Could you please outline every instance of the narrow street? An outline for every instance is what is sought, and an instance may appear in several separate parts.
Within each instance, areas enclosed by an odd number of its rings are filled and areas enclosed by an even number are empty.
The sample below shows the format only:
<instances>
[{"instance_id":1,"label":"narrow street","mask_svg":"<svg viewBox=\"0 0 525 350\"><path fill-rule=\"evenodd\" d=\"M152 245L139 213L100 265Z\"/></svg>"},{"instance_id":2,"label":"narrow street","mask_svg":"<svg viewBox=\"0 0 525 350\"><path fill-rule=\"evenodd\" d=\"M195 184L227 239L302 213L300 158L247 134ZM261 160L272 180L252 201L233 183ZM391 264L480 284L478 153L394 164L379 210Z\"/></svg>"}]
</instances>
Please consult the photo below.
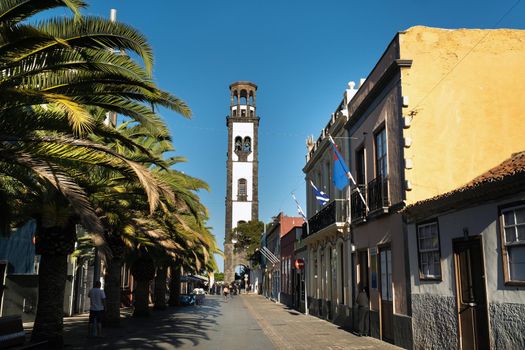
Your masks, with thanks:
<instances>
[{"instance_id":1,"label":"narrow street","mask_svg":"<svg viewBox=\"0 0 525 350\"><path fill-rule=\"evenodd\" d=\"M104 338L87 338L87 315L65 319L65 341L67 349L283 349L398 349L398 348L372 338L355 336L330 323L314 317L306 316L256 295L244 295L225 300L218 296L206 296L204 305L184 307L162 311L152 311L151 317L143 319L136 319L129 317L129 313L124 315L121 328L104 329Z\"/></svg>"}]
</instances>

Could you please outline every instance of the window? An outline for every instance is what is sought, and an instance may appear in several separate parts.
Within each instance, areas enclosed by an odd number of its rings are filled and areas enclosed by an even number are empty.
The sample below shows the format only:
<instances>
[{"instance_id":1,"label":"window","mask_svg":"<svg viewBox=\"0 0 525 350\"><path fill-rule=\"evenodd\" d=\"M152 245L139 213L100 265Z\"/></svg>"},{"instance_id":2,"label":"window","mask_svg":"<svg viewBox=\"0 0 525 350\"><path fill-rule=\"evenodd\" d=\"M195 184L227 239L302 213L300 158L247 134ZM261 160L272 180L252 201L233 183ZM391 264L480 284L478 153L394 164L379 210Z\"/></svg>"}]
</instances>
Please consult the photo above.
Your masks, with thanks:
<instances>
[{"instance_id":1,"label":"window","mask_svg":"<svg viewBox=\"0 0 525 350\"><path fill-rule=\"evenodd\" d=\"M244 140L243 147L243 151L246 152L251 152L251 141L250 137L245 137Z\"/></svg>"},{"instance_id":2,"label":"window","mask_svg":"<svg viewBox=\"0 0 525 350\"><path fill-rule=\"evenodd\" d=\"M387 161L386 138L386 131L384 127L375 134L375 155L376 177L387 177Z\"/></svg>"},{"instance_id":3,"label":"window","mask_svg":"<svg viewBox=\"0 0 525 350\"><path fill-rule=\"evenodd\" d=\"M419 260L420 275L420 279L441 279L440 253L439 242L438 222L433 222L431 223L422 224L417 226L417 236Z\"/></svg>"},{"instance_id":4,"label":"window","mask_svg":"<svg viewBox=\"0 0 525 350\"><path fill-rule=\"evenodd\" d=\"M242 178L238 180L238 201L246 201L247 199L247 180L243 178Z\"/></svg>"},{"instance_id":5,"label":"window","mask_svg":"<svg viewBox=\"0 0 525 350\"><path fill-rule=\"evenodd\" d=\"M509 208L502 210L503 230L503 242L502 246L506 259L505 263L507 271L506 276L506 280L510 282L515 281L525 282L525 205Z\"/></svg>"},{"instance_id":6,"label":"window","mask_svg":"<svg viewBox=\"0 0 525 350\"><path fill-rule=\"evenodd\" d=\"M242 137L239 136L235 138L235 151L241 151L242 149Z\"/></svg>"}]
</instances>

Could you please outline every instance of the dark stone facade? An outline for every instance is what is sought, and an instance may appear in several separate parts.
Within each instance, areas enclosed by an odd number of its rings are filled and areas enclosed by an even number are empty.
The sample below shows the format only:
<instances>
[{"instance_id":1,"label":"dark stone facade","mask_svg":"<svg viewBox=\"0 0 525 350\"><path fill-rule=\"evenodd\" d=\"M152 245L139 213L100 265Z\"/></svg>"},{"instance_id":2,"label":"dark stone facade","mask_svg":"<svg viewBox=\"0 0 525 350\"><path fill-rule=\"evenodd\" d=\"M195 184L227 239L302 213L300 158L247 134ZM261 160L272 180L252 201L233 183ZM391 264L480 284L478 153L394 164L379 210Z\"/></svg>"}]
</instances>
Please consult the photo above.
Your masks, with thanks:
<instances>
[{"instance_id":1,"label":"dark stone facade","mask_svg":"<svg viewBox=\"0 0 525 350\"><path fill-rule=\"evenodd\" d=\"M496 349L525 349L525 304L501 303L491 303L489 306L491 336L491 348Z\"/></svg>"},{"instance_id":2,"label":"dark stone facade","mask_svg":"<svg viewBox=\"0 0 525 350\"><path fill-rule=\"evenodd\" d=\"M455 297L441 296L424 294L412 294L412 307L413 349L459 349L457 330L458 330L458 321L456 311L456 301ZM397 333L397 326L395 330Z\"/></svg>"}]
</instances>

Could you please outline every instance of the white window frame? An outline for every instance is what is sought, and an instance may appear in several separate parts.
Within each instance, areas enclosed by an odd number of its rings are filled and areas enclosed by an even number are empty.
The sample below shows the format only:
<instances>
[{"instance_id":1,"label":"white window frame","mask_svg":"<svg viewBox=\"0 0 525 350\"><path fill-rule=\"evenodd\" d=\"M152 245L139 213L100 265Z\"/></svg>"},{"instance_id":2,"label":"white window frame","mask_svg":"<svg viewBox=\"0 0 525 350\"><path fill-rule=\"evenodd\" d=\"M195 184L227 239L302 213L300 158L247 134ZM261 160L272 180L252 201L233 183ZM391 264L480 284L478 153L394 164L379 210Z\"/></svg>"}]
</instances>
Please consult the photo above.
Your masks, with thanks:
<instances>
[{"instance_id":1,"label":"white window frame","mask_svg":"<svg viewBox=\"0 0 525 350\"><path fill-rule=\"evenodd\" d=\"M506 282L512 283L514 282L521 283L525 283L525 279L512 279L512 271L510 259L510 252L513 248L517 247L521 247L525 246L525 238L520 240L519 233L519 228L525 228L525 221L518 223L517 218L516 212L520 210L525 210L525 205L517 205L502 209L501 210L502 243L502 247L505 258L504 262L506 269L505 278ZM508 225L505 219L505 214L513 212L513 219L514 223ZM513 228L514 234L514 239L507 240L508 229Z\"/></svg>"},{"instance_id":2,"label":"white window frame","mask_svg":"<svg viewBox=\"0 0 525 350\"><path fill-rule=\"evenodd\" d=\"M425 280L441 280L442 278L441 260L440 241L439 228L438 221L434 221L425 223L418 224L416 229L417 233L416 235L418 252L418 257L419 271L420 279ZM425 239L433 241L434 233L437 238L437 247L423 249L421 246L421 241ZM435 227L435 231L430 235L425 237L421 237L422 229L431 227ZM432 264L437 265L438 274L430 274L428 266ZM428 259L434 259L437 253L438 261L431 261ZM423 262L423 257L426 257L426 262ZM424 268L425 265L428 268Z\"/></svg>"}]
</instances>

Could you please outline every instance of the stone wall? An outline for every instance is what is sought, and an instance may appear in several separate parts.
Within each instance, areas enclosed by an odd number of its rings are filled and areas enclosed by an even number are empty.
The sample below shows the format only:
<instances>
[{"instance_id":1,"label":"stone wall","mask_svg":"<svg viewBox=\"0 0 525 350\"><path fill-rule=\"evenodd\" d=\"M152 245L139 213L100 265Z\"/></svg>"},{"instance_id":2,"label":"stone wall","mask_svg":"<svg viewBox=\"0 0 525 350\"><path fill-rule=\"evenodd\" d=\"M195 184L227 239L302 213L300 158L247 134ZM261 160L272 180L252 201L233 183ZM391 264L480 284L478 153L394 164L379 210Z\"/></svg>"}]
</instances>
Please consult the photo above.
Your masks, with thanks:
<instances>
[{"instance_id":1,"label":"stone wall","mask_svg":"<svg viewBox=\"0 0 525 350\"><path fill-rule=\"evenodd\" d=\"M458 321L456 311L456 301L454 297L450 297L431 295L412 294L412 309L413 349L459 349L457 330L458 328Z\"/></svg>"},{"instance_id":2,"label":"stone wall","mask_svg":"<svg viewBox=\"0 0 525 350\"><path fill-rule=\"evenodd\" d=\"M524 319L525 311L525 305L521 304L501 303L491 303L489 306L491 335L491 347L494 349L525 349L525 323Z\"/></svg>"}]
</instances>

